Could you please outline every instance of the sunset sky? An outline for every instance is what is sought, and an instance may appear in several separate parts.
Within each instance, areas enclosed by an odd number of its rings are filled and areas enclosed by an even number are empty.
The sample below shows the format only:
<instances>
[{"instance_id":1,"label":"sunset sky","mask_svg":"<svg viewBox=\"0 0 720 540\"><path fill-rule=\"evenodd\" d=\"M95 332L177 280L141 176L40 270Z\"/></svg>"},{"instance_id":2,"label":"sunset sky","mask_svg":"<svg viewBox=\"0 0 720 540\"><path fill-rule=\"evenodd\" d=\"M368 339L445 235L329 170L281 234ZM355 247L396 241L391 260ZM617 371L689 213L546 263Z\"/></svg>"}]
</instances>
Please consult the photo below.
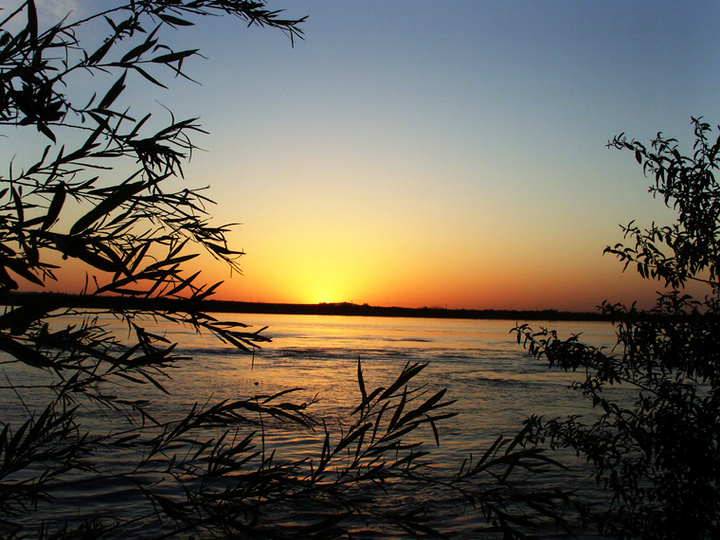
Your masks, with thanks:
<instances>
[{"instance_id":1,"label":"sunset sky","mask_svg":"<svg viewBox=\"0 0 720 540\"><path fill-rule=\"evenodd\" d=\"M602 301L646 300L659 284L644 284L602 249L622 239L619 223L667 221L673 216L647 194L648 183L631 154L605 148L609 139L622 132L647 143L658 131L678 138L688 151L692 135L690 116L703 116L712 124L720 123L720 3L660 1L619 2L569 1L334 1L271 0L269 6L296 17L307 15L304 40L293 45L278 31L246 27L232 17L203 20L175 45L200 49L205 58L189 62L186 69L202 86L175 79L169 91L153 93L138 79L135 107L143 111L143 100L157 100L181 117L199 116L209 134L194 141L207 152L195 154L185 173L190 185L211 185L208 195L219 203L212 211L218 223L241 222L230 242L248 253L242 260L243 277L207 260L207 280L227 279L216 298L268 302L351 302L412 307L591 310ZM77 13L97 4L75 1Z\"/></svg>"}]
</instances>

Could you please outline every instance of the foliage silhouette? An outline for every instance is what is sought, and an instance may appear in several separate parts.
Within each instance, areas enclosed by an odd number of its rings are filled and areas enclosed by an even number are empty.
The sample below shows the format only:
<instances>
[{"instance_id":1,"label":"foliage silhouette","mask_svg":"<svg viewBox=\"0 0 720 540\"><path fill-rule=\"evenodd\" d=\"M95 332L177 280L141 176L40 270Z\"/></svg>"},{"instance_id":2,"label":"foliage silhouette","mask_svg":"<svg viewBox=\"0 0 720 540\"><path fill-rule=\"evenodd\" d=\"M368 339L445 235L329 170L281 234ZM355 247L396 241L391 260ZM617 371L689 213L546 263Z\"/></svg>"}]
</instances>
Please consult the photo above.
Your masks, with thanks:
<instances>
[{"instance_id":1,"label":"foliage silhouette","mask_svg":"<svg viewBox=\"0 0 720 540\"><path fill-rule=\"evenodd\" d=\"M133 73L145 84L165 88L163 74L187 78L184 65L199 54L197 49L174 50L162 40L167 29L182 31L203 15L232 15L250 24L280 30L292 40L301 37L301 19L284 19L261 2L236 0L128 1L73 22L70 16L44 30L34 0L27 0L0 21L0 126L31 141L22 152L41 151L25 165L10 161L7 176L0 177L0 298L8 307L0 318L1 362L8 384L0 390L16 402L5 406L0 435L0 534L5 537L73 538L188 535L255 538L365 536L403 533L444 537L426 496L401 504L411 485L458 500L458 508L477 509L481 530L512 536L547 526L547 520L565 527L560 514L567 499L561 492L528 493L520 488L524 475L555 466L540 450L519 448L520 439L499 439L477 461L469 460L455 476L445 480L429 474L422 430L428 427L439 444L437 422L450 417L444 390L433 393L415 380L425 366L409 363L388 388L367 389L358 361L359 406L336 432L311 415L308 403L287 402L298 389L194 406L178 418L163 418L154 407L151 393L166 393L170 370L186 359L166 335L153 331L152 324L182 325L214 336L243 352L252 353L268 338L240 323L217 319L203 311L203 303L220 284L207 284L188 267L202 249L237 272L240 252L226 244L231 225L212 225L202 189L173 187L195 147L190 136L203 132L196 119L177 120L171 112L167 124L121 105ZM92 310L43 297L14 308L11 293L25 283L38 287L63 278L62 267L71 262L87 270L84 295L187 300L184 311L114 306ZM52 501L86 484L111 486L142 501L130 517L113 506L102 511L79 508L77 516L54 515ZM318 456L281 458L266 446L267 433L290 426L321 433ZM81 37L88 28L106 37L96 46L86 46ZM81 91L89 75L100 93L85 97ZM109 321L120 321L125 331L120 333Z\"/></svg>"},{"instance_id":2,"label":"foliage silhouette","mask_svg":"<svg viewBox=\"0 0 720 540\"><path fill-rule=\"evenodd\" d=\"M555 331L542 328L538 333L523 324L514 329L533 355L546 357L550 365L565 370L584 370L584 380L574 386L599 413L587 423L582 417L546 419L535 417L528 419L529 442L548 442L553 448L572 448L592 463L598 483L613 494L608 508L596 509L595 516L601 532L624 538L714 538L720 527L718 509L720 505L720 402L718 398L720 379L720 321L718 310L720 295L720 236L720 189L715 176L720 140L711 140L711 125L693 118L695 140L692 156L681 155L677 140L658 135L649 148L620 134L608 146L631 151L645 173L655 179L650 191L678 214L676 223L642 229L632 222L622 229L634 245L617 244L604 250L617 256L626 266L634 266L643 278L657 280L666 286L665 292L659 293L655 307L647 311L604 302L600 311L612 317L618 340L612 352L582 344L577 335L561 340ZM705 298L695 299L683 289L690 282L703 286Z\"/></svg>"}]
</instances>

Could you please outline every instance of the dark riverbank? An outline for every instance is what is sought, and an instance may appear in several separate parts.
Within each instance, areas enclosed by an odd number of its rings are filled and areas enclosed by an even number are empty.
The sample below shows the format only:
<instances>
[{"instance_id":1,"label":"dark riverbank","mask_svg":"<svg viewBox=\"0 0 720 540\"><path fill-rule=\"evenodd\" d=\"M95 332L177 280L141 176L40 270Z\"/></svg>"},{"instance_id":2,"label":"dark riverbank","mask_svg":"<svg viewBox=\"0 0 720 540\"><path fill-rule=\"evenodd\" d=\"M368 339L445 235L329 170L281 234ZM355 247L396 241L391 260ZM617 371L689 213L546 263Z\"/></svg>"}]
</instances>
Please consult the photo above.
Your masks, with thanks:
<instances>
[{"instance_id":1,"label":"dark riverbank","mask_svg":"<svg viewBox=\"0 0 720 540\"><path fill-rule=\"evenodd\" d=\"M301 314L324 315L435 318L473 319L496 319L520 321L546 320L591 321L609 319L598 312L572 312L553 310L499 310L449 309L432 307L414 308L371 306L367 304L339 303L299 304L243 302L220 300L205 300L198 302L183 300L128 298L60 294L54 293L14 293L6 296L2 301L2 305L22 305L41 302L46 306L61 307L105 308L114 307L128 309L137 309L169 311L197 311L226 313L281 314Z\"/></svg>"}]
</instances>

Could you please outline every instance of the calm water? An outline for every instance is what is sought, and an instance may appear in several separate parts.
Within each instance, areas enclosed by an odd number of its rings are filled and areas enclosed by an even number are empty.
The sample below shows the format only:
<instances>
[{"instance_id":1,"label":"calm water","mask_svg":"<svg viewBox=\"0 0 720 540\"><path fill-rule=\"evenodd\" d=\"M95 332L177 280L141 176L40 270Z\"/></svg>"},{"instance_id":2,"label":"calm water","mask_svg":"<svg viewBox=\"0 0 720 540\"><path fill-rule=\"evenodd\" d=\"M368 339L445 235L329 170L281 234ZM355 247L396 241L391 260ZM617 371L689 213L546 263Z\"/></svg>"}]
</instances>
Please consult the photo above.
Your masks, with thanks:
<instances>
[{"instance_id":1,"label":"calm water","mask_svg":"<svg viewBox=\"0 0 720 540\"><path fill-rule=\"evenodd\" d=\"M583 413L578 395L567 387L576 375L549 371L545 362L529 357L509 331L515 324L511 321L343 317L290 315L220 315L258 327L270 326L265 333L273 338L253 359L209 336L196 334L192 329L154 326L151 330L179 343L178 353L192 357L171 371L172 380L164 381L172 396L155 393L147 386L116 391L124 396L157 399L153 412L160 417L176 417L198 401L246 398L259 393L269 394L289 388L301 387L293 401L308 402L317 395L319 401L309 409L324 418L330 426L349 414L359 401L357 362L361 360L367 388L391 384L407 362L429 362L418 380L433 389L448 388L448 398L457 400L452 409L459 416L439 425L441 447L432 446L433 461L444 467L455 467L469 454L480 455L498 435L513 436L530 413L552 416ZM79 507L102 513L109 503L126 507L124 518L132 519L137 504L121 485L88 485L74 493L66 493L52 507L54 515L77 514ZM561 336L582 331L581 341L597 345L613 345L615 332L607 322L536 322L533 327L548 326L558 330ZM286 429L268 440L287 455L313 456L320 453L320 436ZM16 396L6 389L0 393L5 421L22 417L24 413ZM38 373L18 371L12 366L3 366L0 375L18 385L36 379ZM19 390L26 404L38 398L31 389ZM120 332L124 332L116 322L110 322ZM102 417L87 422L103 422Z\"/></svg>"}]
</instances>

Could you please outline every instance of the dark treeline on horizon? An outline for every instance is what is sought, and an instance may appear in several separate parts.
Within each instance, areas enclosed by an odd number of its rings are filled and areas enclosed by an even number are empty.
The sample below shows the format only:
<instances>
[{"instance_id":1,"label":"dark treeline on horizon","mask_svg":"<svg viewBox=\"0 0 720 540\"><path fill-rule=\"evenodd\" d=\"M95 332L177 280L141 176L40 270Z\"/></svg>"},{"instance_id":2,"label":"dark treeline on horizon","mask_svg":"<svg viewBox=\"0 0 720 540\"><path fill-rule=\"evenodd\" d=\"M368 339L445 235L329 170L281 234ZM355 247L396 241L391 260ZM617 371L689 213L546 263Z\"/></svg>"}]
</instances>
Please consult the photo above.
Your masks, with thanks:
<instances>
[{"instance_id":1,"label":"dark treeline on horizon","mask_svg":"<svg viewBox=\"0 0 720 540\"><path fill-rule=\"evenodd\" d=\"M4 299L4 305L22 305L41 296L49 304L58 307L149 309L172 311L198 311L224 313L322 315L397 317L472 319L579 321L611 320L600 312L573 312L550 309L542 310L460 309L432 307L417 308L372 306L367 304L356 304L347 302L310 304L247 302L240 301L216 300L192 301L188 300L152 299L54 293L15 292Z\"/></svg>"}]
</instances>

